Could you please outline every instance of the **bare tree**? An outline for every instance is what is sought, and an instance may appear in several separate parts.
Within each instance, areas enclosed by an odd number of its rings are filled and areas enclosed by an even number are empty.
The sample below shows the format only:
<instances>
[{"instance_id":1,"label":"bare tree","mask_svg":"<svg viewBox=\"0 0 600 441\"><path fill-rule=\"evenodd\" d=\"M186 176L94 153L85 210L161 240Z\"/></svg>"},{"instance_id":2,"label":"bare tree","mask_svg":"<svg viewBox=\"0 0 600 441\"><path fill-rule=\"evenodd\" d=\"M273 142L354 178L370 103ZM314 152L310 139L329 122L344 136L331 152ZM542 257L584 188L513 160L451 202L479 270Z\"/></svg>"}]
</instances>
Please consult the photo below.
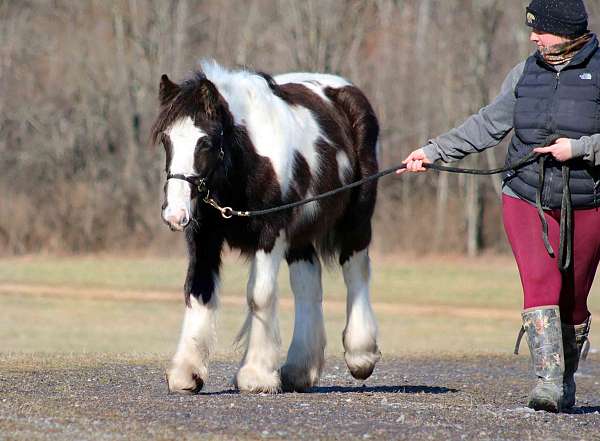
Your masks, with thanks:
<instances>
[{"instance_id":1,"label":"bare tree","mask_svg":"<svg viewBox=\"0 0 600 441\"><path fill-rule=\"evenodd\" d=\"M507 71L531 50L522 16L527 1L471 0L250 0L246 2L215 0L90 0L82 3L65 0L0 1L0 184L5 191L0 199L0 254L52 250L83 251L141 246L166 240L157 212L161 199L164 159L162 150L148 146L148 131L157 110L157 84L162 72L181 78L195 68L198 58L212 57L226 66L242 65L273 73L295 70L309 70L342 74L365 90L381 120L381 167L399 163L410 151L457 124L492 98ZM425 227L434 240L432 250L466 249L470 254L503 241L501 222L482 223L487 201L496 199L500 182L429 173L381 181L375 237L381 249L425 251L424 245L415 240ZM477 158L471 165L486 166L500 162L503 153L500 148ZM600 0L587 0L592 27L599 25Z\"/></svg>"}]
</instances>

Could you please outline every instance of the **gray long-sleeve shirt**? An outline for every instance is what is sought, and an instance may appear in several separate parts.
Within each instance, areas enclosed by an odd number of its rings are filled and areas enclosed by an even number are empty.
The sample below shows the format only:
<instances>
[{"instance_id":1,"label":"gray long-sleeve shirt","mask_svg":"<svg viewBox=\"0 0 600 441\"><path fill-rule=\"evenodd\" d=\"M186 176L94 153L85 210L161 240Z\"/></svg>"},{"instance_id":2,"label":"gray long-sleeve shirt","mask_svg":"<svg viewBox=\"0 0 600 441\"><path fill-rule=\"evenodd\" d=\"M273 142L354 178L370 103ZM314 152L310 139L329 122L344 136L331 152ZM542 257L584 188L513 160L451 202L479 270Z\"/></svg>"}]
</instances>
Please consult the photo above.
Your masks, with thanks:
<instances>
[{"instance_id":1,"label":"gray long-sleeve shirt","mask_svg":"<svg viewBox=\"0 0 600 441\"><path fill-rule=\"evenodd\" d=\"M515 89L524 71L525 60L513 68L503 82L499 95L488 105L481 109L478 113L471 116L462 124L446 133L428 141L423 149L428 159L434 162L440 160L447 162L453 162L461 159L469 154L482 151L500 143L513 127L514 110L516 101ZM571 141L573 156L582 158L595 166L600 165L600 134L595 134Z\"/></svg>"}]
</instances>

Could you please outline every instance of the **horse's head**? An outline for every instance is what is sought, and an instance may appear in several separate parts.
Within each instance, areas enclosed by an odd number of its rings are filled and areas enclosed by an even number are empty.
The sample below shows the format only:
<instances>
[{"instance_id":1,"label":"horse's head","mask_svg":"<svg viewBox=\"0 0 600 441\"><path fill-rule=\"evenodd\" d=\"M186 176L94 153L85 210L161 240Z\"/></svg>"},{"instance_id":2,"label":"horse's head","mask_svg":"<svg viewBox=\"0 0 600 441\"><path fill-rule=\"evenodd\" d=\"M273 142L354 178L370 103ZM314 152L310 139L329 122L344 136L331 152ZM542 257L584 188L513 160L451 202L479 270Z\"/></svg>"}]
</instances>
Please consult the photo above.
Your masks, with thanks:
<instances>
[{"instance_id":1,"label":"horse's head","mask_svg":"<svg viewBox=\"0 0 600 441\"><path fill-rule=\"evenodd\" d=\"M162 76L159 89L160 113L153 127L152 137L155 142L161 141L165 149L167 180L165 186L165 198L162 209L162 217L172 230L182 231L189 223L192 217L196 198L201 193L203 184L210 186L211 177L223 162L225 131L229 131L231 124L226 104L213 83L200 73L194 78L179 85L171 82L166 75Z\"/></svg>"}]
</instances>

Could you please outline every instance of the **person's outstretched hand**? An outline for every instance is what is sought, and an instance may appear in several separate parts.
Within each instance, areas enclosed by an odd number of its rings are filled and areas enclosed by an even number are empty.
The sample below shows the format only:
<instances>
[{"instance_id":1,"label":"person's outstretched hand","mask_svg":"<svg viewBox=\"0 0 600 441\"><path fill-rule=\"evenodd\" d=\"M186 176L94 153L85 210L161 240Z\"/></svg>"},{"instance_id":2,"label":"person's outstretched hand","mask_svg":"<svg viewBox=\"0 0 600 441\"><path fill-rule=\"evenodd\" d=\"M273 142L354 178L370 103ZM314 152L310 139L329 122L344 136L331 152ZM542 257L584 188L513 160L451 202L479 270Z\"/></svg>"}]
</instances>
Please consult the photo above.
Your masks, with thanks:
<instances>
[{"instance_id":1,"label":"person's outstretched hand","mask_svg":"<svg viewBox=\"0 0 600 441\"><path fill-rule=\"evenodd\" d=\"M415 150L403 161L403 164L406 164L406 169L400 169L395 172L399 175L406 171L413 172L423 172L427 170L427 169L423 167L423 163L432 163L427 157L422 148Z\"/></svg>"}]
</instances>

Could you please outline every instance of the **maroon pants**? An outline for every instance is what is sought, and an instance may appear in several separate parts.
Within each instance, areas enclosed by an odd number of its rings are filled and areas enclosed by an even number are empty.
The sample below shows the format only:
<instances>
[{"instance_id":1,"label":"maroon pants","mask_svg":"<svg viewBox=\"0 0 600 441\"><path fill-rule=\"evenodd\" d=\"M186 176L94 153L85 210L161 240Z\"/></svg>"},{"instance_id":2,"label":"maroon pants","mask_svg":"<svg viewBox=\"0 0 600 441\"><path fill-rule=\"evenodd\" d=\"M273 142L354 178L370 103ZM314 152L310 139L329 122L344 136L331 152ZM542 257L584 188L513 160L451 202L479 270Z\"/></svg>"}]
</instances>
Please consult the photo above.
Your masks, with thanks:
<instances>
[{"instance_id":1,"label":"maroon pants","mask_svg":"<svg viewBox=\"0 0 600 441\"><path fill-rule=\"evenodd\" d=\"M561 321L571 324L582 324L588 317L587 299L600 258L600 209L573 209L573 253L572 264L568 272L564 274L559 270L556 257L550 257L544 246L540 219L535 206L518 198L503 195L503 216L504 226L518 266L524 293L524 308L552 305L560 305ZM548 225L548 238L556 255L559 249L560 219L560 209L544 211Z\"/></svg>"}]
</instances>

